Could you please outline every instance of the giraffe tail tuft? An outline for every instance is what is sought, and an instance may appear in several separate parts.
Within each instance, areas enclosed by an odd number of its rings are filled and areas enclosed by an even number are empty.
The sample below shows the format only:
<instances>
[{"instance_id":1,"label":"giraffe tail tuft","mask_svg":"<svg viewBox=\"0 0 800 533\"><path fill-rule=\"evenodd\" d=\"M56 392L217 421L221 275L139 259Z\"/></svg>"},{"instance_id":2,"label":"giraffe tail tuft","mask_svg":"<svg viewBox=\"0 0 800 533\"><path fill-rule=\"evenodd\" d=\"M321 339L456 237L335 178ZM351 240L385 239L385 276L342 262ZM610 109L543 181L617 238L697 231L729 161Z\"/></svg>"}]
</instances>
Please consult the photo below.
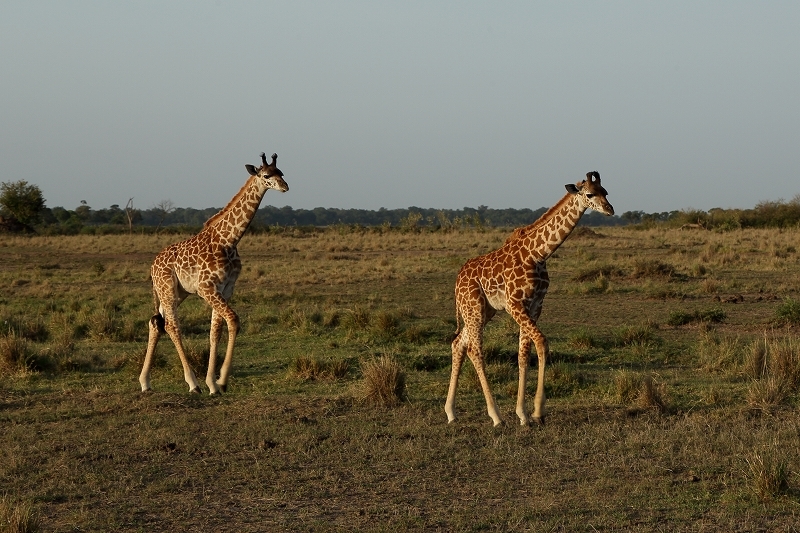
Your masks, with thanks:
<instances>
[{"instance_id":1,"label":"giraffe tail tuft","mask_svg":"<svg viewBox=\"0 0 800 533\"><path fill-rule=\"evenodd\" d=\"M157 328L160 333L166 333L165 326L165 319L159 312L151 317L150 322L153 326Z\"/></svg>"}]
</instances>

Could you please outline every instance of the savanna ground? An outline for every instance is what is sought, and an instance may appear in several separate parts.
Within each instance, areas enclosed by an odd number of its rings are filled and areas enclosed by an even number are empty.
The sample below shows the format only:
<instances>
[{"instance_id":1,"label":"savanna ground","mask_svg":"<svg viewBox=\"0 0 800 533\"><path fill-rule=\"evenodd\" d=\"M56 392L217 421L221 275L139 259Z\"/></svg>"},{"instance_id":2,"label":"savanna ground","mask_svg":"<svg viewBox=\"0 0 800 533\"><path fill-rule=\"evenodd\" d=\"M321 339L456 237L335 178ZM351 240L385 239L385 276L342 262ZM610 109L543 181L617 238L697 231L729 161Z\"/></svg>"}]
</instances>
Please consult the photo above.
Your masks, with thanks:
<instances>
[{"instance_id":1,"label":"savanna ground","mask_svg":"<svg viewBox=\"0 0 800 533\"><path fill-rule=\"evenodd\" d=\"M443 409L450 372L450 342L455 330L453 282L462 262L502 244L510 229L406 232L339 227L311 233L293 229L246 235L239 247L245 265L232 302L242 320L228 393L217 397L189 394L171 341L161 338L151 393L140 393L138 379L152 308L148 266L157 252L179 236L0 237L0 482L0 530L19 531L395 531L797 531L800 520L800 417L798 413L800 290L799 230L741 230L729 232L579 228L549 262L551 286L540 322L554 352L547 371L547 425L521 428L515 415L517 330L506 314L498 315L486 329L485 347L493 389L506 424L493 428L470 363L465 364L457 396L458 420L449 425ZM195 370L204 377L210 312L196 296L185 302L179 312ZM403 400L394 405L371 396L366 376L378 363L399 364Z\"/></svg>"}]
</instances>

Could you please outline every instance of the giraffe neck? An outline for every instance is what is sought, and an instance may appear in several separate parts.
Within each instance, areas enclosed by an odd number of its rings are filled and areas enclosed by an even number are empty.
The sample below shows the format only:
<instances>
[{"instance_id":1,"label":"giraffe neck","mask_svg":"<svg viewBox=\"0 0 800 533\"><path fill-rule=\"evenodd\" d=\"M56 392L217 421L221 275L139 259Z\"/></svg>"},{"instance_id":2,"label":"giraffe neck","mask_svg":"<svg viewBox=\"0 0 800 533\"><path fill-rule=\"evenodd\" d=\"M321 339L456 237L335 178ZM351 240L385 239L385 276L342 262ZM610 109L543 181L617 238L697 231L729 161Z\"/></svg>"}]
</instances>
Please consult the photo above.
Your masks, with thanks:
<instances>
[{"instance_id":1,"label":"giraffe neck","mask_svg":"<svg viewBox=\"0 0 800 533\"><path fill-rule=\"evenodd\" d=\"M235 246L244 234L253 218L267 189L262 180L258 180L255 176L251 176L242 188L222 210L210 218L204 225L203 232L212 232L217 235L219 244L230 247Z\"/></svg>"},{"instance_id":2,"label":"giraffe neck","mask_svg":"<svg viewBox=\"0 0 800 533\"><path fill-rule=\"evenodd\" d=\"M546 261L566 239L575 227L587 208L581 206L576 195L568 193L535 222L530 225L517 230L508 241L515 241L524 248L529 248L530 254L540 261Z\"/></svg>"}]
</instances>

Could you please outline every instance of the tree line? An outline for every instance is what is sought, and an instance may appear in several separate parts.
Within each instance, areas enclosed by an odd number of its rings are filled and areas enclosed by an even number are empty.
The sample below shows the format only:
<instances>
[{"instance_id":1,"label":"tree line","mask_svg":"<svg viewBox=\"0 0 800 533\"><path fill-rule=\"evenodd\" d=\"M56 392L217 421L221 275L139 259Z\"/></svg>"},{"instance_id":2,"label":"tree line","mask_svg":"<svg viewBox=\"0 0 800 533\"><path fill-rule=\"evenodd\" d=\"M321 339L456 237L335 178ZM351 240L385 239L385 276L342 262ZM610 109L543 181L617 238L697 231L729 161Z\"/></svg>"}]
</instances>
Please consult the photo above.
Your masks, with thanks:
<instances>
[{"instance_id":1,"label":"tree line","mask_svg":"<svg viewBox=\"0 0 800 533\"><path fill-rule=\"evenodd\" d=\"M175 207L171 201L165 200L148 209L133 208L131 201L125 207L115 204L107 208L95 209L83 202L75 208L47 207L39 187L23 182L3 183L0 192L0 214L6 222L15 221L30 231L48 234L66 234L132 231L134 227L143 231L184 231L201 227L206 220L218 212L221 208L208 208L200 209ZM279 226L323 227L336 225L411 228L508 227L527 225L538 219L548 209L544 207L536 209L495 209L482 205L477 208L447 209L412 207L396 209L381 208L377 210L332 208L296 209L289 206L279 207L263 204L257 212L250 227L256 230ZM617 216L609 217L591 211L582 218L581 224L595 226L622 225L629 223Z\"/></svg>"},{"instance_id":2,"label":"tree line","mask_svg":"<svg viewBox=\"0 0 800 533\"><path fill-rule=\"evenodd\" d=\"M155 232L161 231L178 232L194 231L221 208L196 209L175 207L171 201L165 200L147 209L133 208L132 198L124 208L117 204L101 209L95 209L83 202L72 210L61 207L48 208L39 186L22 181L0 183L0 231L33 232L48 234L115 233L128 231ZM257 231L275 227L323 227L339 225L374 227L448 229L467 227L518 227L532 223L547 211L546 206L535 209L496 209L482 205L476 208L446 209L412 207L397 209L381 208L377 210L329 208L300 209L263 205L256 214L250 228ZM579 224L588 226L631 226L635 228L647 228L659 225L680 227L688 226L722 231L750 227L800 227L800 194L788 202L783 200L759 202L753 209L736 209L686 210L652 213L629 211L610 217L591 211L584 215Z\"/></svg>"}]
</instances>

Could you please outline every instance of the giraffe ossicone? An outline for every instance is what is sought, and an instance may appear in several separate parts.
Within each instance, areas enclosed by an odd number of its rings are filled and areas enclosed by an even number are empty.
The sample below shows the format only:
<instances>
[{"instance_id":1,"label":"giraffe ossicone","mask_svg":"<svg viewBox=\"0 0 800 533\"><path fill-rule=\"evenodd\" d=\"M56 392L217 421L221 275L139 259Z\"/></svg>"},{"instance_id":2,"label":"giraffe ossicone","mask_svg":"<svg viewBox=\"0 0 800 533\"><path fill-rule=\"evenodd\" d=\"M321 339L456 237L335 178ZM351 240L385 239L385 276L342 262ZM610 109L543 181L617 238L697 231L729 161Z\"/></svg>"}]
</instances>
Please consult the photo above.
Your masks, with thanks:
<instances>
[{"instance_id":1,"label":"giraffe ossicone","mask_svg":"<svg viewBox=\"0 0 800 533\"><path fill-rule=\"evenodd\" d=\"M241 271L241 261L236 247L251 222L267 190L272 189L285 193L288 189L282 173L276 166L277 154L273 154L271 163L267 163L266 155L261 153L262 165L258 168L251 165L244 165L251 177L223 209L208 219L199 233L191 238L168 246L157 255L151 267L155 313L149 322L149 336L146 354L139 380L143 392L151 390L150 373L155 349L161 334L166 332L175 346L183 366L184 378L191 392L201 393L194 371L189 364L182 342L177 313L178 306L191 294L197 294L211 306L210 348L206 384L211 395L226 391L235 342L240 325L238 317L228 303L233 293L235 283ZM215 378L217 347L224 322L227 326L228 338L226 354L219 373L219 379Z\"/></svg>"},{"instance_id":2,"label":"giraffe ossicone","mask_svg":"<svg viewBox=\"0 0 800 533\"><path fill-rule=\"evenodd\" d=\"M528 425L530 420L525 404L527 373L531 344L535 346L538 359L538 381L534 403L533 422L543 423L545 396L544 388L545 366L549 351L547 340L537 325L549 283L546 261L571 233L586 210L590 208L609 216L614 215L614 209L607 200L608 193L601 185L599 172L588 172L584 181L564 186L568 193L536 221L528 226L517 228L499 249L467 261L458 273L455 286L456 320L463 319L463 325L452 343L452 369L445 409L449 422L456 420L455 397L460 370L465 356L473 363L486 401L488 413L497 427L502 421L487 380L482 345L483 328L499 310L506 310L520 327L518 364L519 378L516 411L522 425Z\"/></svg>"}]
</instances>

